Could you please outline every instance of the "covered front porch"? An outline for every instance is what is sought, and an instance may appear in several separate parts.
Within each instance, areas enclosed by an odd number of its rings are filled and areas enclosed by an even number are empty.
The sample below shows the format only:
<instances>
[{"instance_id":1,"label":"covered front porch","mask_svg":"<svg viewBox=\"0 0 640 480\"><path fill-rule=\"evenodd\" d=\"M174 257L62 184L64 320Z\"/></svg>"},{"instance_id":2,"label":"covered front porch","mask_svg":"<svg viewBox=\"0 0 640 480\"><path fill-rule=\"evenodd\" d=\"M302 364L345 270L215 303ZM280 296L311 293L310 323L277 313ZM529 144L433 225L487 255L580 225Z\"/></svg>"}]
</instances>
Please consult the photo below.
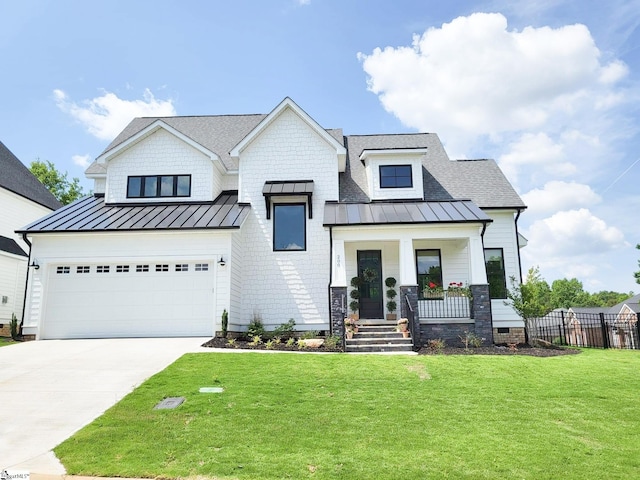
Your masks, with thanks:
<instances>
[{"instance_id":1,"label":"covered front porch","mask_svg":"<svg viewBox=\"0 0 640 480\"><path fill-rule=\"evenodd\" d=\"M333 333L342 335L344 331L344 318L350 314L358 314L360 323L382 322L395 323L394 316L408 319L414 346L418 348L429 339L439 338L457 341L464 332L471 332L484 339L486 343L492 342L491 311L482 243L483 223L462 223L445 225L409 225L344 227L332 229L331 307ZM395 290L395 295L387 294L390 289Z\"/></svg>"}]
</instances>

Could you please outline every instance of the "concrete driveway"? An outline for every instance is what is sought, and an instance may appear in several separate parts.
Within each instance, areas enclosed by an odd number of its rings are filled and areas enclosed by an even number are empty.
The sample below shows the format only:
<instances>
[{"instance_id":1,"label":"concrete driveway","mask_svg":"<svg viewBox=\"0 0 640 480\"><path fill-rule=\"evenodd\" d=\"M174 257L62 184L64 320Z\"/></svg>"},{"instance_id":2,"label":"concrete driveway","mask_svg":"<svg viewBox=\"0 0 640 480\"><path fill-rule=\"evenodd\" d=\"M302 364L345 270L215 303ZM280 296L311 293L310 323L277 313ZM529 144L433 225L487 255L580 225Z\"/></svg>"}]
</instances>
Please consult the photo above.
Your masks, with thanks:
<instances>
[{"instance_id":1,"label":"concrete driveway","mask_svg":"<svg viewBox=\"0 0 640 480\"><path fill-rule=\"evenodd\" d=\"M199 346L208 339L202 338L153 338L140 339L53 340L21 343L0 348L0 469L26 470L32 473L62 474L66 472L51 450L82 427L95 419L148 378L163 369L185 353L209 350Z\"/></svg>"}]
</instances>

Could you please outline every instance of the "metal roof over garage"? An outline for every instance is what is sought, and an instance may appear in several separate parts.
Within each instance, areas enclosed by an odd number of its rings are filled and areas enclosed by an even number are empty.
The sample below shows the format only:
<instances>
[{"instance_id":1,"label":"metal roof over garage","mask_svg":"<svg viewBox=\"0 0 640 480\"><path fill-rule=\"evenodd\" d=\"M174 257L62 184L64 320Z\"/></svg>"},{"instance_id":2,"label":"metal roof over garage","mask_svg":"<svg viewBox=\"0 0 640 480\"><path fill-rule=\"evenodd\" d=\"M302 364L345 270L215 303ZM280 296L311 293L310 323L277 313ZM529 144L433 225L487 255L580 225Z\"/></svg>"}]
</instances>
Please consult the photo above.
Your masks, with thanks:
<instances>
[{"instance_id":1,"label":"metal roof over garage","mask_svg":"<svg viewBox=\"0 0 640 480\"><path fill-rule=\"evenodd\" d=\"M224 192L213 202L181 203L147 203L125 204L106 204L103 196L85 197L27 226L17 233L68 232L105 231L136 231L159 230L200 229L227 229L240 228L251 208L249 204L237 202L237 192Z\"/></svg>"},{"instance_id":2,"label":"metal roof over garage","mask_svg":"<svg viewBox=\"0 0 640 480\"><path fill-rule=\"evenodd\" d=\"M331 226L402 224L455 223L481 222L485 223L493 221L476 204L469 200L455 200L453 201L425 202L383 202L361 203L345 203L329 202L325 203L324 216L324 226Z\"/></svg>"}]
</instances>

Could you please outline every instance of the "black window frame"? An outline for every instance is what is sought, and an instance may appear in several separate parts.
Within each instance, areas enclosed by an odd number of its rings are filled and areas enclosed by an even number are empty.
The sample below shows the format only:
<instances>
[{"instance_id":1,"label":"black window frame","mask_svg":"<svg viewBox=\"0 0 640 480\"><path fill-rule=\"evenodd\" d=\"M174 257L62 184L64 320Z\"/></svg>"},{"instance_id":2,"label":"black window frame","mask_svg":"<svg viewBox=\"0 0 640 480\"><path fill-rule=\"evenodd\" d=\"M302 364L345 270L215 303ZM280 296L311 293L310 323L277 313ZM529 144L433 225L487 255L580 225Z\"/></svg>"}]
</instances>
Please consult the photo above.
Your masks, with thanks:
<instances>
[{"instance_id":1,"label":"black window frame","mask_svg":"<svg viewBox=\"0 0 640 480\"><path fill-rule=\"evenodd\" d=\"M380 165L379 169L380 189L398 188L413 188L412 164L392 165L387 165ZM397 168L409 168L409 185L401 184L403 185L398 185L398 178L407 178L407 175L398 175ZM394 185L383 185L383 179L393 180ZM383 175L383 171L388 169L389 170L393 169L393 175Z\"/></svg>"},{"instance_id":2,"label":"black window frame","mask_svg":"<svg viewBox=\"0 0 640 480\"><path fill-rule=\"evenodd\" d=\"M126 198L144 199L155 198L187 198L191 196L192 178L192 174L164 174L162 175L135 175L127 177L127 187ZM173 186L171 195L162 195L162 179L167 177L173 177ZM183 177L187 177L189 182L188 189L188 193L185 195L178 194L178 178ZM156 183L156 190L154 195L145 195L145 184L147 179L155 179ZM130 184L133 179L137 179L139 182L137 194L132 194Z\"/></svg>"},{"instance_id":3,"label":"black window frame","mask_svg":"<svg viewBox=\"0 0 640 480\"><path fill-rule=\"evenodd\" d=\"M273 252L302 252L307 250L307 203L277 203L273 205ZM276 247L277 243L276 241L278 232L277 225L277 214L276 212L279 207L294 207L292 206L302 207L303 209L302 215L303 227L303 248L297 249L280 249Z\"/></svg>"},{"instance_id":4,"label":"black window frame","mask_svg":"<svg viewBox=\"0 0 640 480\"><path fill-rule=\"evenodd\" d=\"M427 278L431 281L434 280L430 278L432 274L421 274L419 271L419 265L418 258L420 252L437 252L439 268L439 285L435 282L442 292L444 289L443 283L442 268L442 253L440 249L432 248L422 248L415 250L415 260L416 276L418 284L419 295L419 299L425 299L423 292L426 285L424 279Z\"/></svg>"},{"instance_id":5,"label":"black window frame","mask_svg":"<svg viewBox=\"0 0 640 480\"><path fill-rule=\"evenodd\" d=\"M483 249L486 273L487 273L487 281L489 285L489 295L490 299L507 299L507 293L506 270L505 264L504 249L499 247L491 248L488 247ZM487 251L499 251L500 253L502 273L499 285L491 281L491 276L489 264L487 257Z\"/></svg>"}]
</instances>

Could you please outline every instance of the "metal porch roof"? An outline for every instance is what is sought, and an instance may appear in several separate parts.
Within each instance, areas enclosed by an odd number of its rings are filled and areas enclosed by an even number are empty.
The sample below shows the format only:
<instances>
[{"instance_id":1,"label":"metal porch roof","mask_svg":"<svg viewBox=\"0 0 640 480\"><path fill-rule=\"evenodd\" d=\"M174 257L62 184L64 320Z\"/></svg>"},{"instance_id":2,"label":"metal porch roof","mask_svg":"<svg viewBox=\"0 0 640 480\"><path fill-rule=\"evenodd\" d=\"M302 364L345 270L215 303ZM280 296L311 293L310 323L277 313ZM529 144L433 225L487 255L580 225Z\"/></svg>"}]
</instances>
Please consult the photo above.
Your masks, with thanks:
<instances>
[{"instance_id":1,"label":"metal porch roof","mask_svg":"<svg viewBox=\"0 0 640 480\"><path fill-rule=\"evenodd\" d=\"M213 202L164 203L106 204L102 196L85 197L23 228L17 233L72 232L109 231L137 231L193 229L228 229L239 228L250 211L250 204L237 204L237 192L227 192L222 194Z\"/></svg>"},{"instance_id":2,"label":"metal porch roof","mask_svg":"<svg viewBox=\"0 0 640 480\"><path fill-rule=\"evenodd\" d=\"M426 202L383 202L361 203L341 203L329 202L325 203L324 216L324 226L331 226L402 224L491 222L492 220L474 203L469 200L456 200L452 201Z\"/></svg>"}]
</instances>

